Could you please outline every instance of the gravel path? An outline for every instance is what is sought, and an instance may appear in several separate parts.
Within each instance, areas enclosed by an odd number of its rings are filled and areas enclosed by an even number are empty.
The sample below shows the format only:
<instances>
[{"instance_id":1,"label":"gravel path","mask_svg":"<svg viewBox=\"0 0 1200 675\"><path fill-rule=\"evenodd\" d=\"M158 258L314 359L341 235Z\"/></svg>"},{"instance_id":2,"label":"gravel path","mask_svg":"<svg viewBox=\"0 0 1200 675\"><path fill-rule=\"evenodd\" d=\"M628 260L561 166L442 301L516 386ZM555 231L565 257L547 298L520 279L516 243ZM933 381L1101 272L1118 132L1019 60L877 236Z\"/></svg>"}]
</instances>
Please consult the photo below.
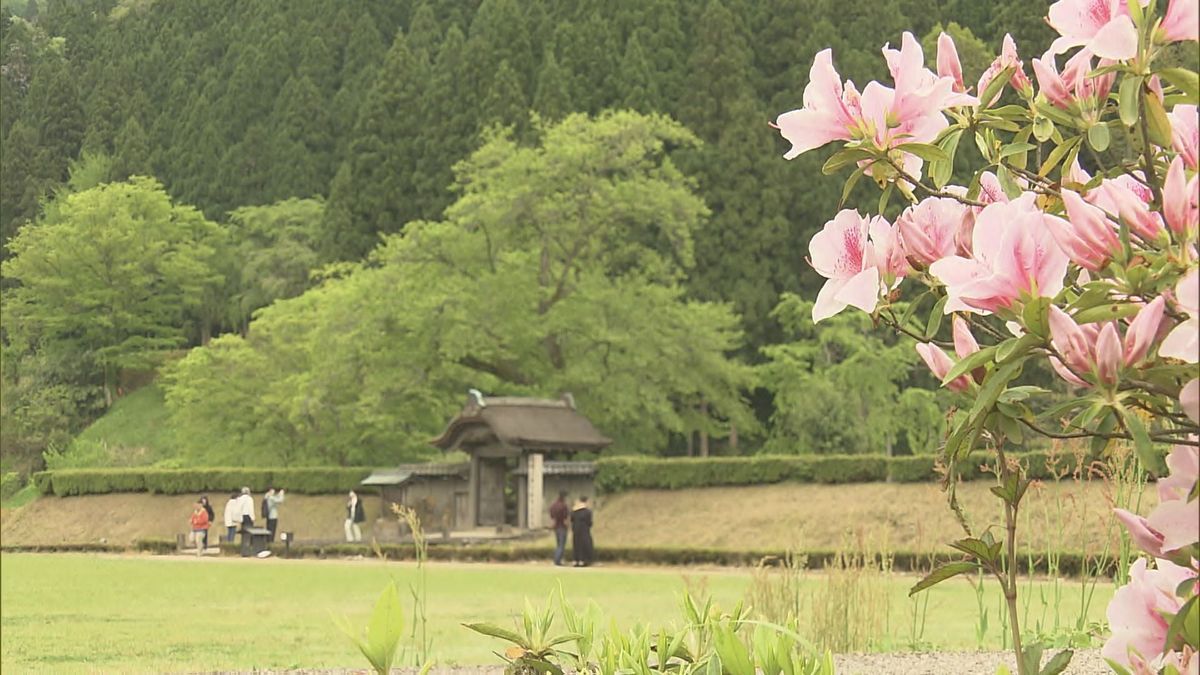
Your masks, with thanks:
<instances>
[{"instance_id":1,"label":"gravel path","mask_svg":"<svg viewBox=\"0 0 1200 675\"><path fill-rule=\"evenodd\" d=\"M1016 672L1014 655L1010 652L943 652L840 655L835 657L837 675L871 675L885 673L889 675L994 675L1001 663L1007 664L1011 674ZM1076 650L1069 667L1064 672L1070 675L1099 675L1112 672L1102 658L1098 649ZM1049 650L1043 659L1047 660L1059 650Z\"/></svg>"},{"instance_id":2,"label":"gravel path","mask_svg":"<svg viewBox=\"0 0 1200 675\"><path fill-rule=\"evenodd\" d=\"M835 656L837 675L995 675L998 665L1005 662L1012 673L1016 673L1015 662L1011 652L929 652L919 653L864 654ZM1098 649L1077 650L1065 674L1070 675L1103 675L1111 672L1101 657ZM310 670L258 670L253 673L260 675L348 675L369 672L362 669L314 669ZM473 667L433 668L429 675L503 675L504 669L498 666L477 666ZM392 674L416 675L416 669L393 669ZM1056 650L1045 656L1047 661Z\"/></svg>"}]
</instances>

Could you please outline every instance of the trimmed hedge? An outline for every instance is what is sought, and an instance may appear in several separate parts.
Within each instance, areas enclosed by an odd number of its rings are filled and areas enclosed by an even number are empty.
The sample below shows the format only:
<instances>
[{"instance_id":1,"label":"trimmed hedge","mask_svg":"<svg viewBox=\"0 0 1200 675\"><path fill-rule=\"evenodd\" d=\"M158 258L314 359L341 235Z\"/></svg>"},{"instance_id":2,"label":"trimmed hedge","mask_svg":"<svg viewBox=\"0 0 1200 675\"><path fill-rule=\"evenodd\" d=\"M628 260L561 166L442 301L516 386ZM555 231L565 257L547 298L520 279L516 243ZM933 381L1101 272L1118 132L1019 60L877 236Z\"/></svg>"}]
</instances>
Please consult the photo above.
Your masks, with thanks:
<instances>
[{"instance_id":1,"label":"trimmed hedge","mask_svg":"<svg viewBox=\"0 0 1200 675\"><path fill-rule=\"evenodd\" d=\"M765 484L791 482L835 484L863 482L924 482L938 479L939 475L935 469L936 458L931 455L889 457L881 455L755 455L736 457L683 458L655 458L636 456L602 458L596 462L596 486L598 491L609 494L632 489L672 489ZM1059 455L1050 468L1047 453L1039 451L1015 455L1028 467L1031 478L1052 478L1052 468L1061 473L1069 473L1077 467L1075 457ZM966 481L989 476L983 467L984 459L981 453L958 467L959 474Z\"/></svg>"},{"instance_id":2,"label":"trimmed hedge","mask_svg":"<svg viewBox=\"0 0 1200 675\"><path fill-rule=\"evenodd\" d=\"M738 567L779 565L787 556L783 550L736 550L708 548L623 547L600 547L596 552L598 562L676 566L707 565ZM429 546L428 551L429 560L468 562L504 562L547 561L553 559L553 548L549 546L517 546L498 544ZM368 544L301 544L291 546L287 556L292 558L375 557L376 549ZM899 572L927 573L933 566L960 559L957 553L921 553L900 551L891 554L891 568ZM134 545L135 550L157 554L177 554L176 541L164 539L138 540ZM1061 553L1058 572L1063 576L1078 577L1085 562L1083 556L1075 553ZM388 543L379 545L379 550L388 560L411 560L414 554L411 544ZM808 569L823 569L838 555L833 551L806 551L798 554L806 557ZM1115 559L1097 570L1094 557L1086 560L1091 575L1115 573ZM1048 573L1045 558L1034 558L1033 572L1043 574ZM224 555L239 555L238 544L221 543L221 550ZM1018 566L1021 573L1029 573L1029 559L1019 555ZM286 550L281 544L270 547L274 555L282 556Z\"/></svg>"},{"instance_id":3,"label":"trimmed hedge","mask_svg":"<svg viewBox=\"0 0 1200 675\"><path fill-rule=\"evenodd\" d=\"M600 458L596 463L596 487L599 492L609 494L631 489L672 489L767 484L785 482L834 484L866 482L921 482L937 480L934 455L888 457L883 455L755 455L751 456L696 458L656 458L632 456ZM68 469L35 473L32 480L42 495L68 496L120 492L148 492L158 494L178 494L230 491L246 485L257 493L276 485L301 494L332 494L353 490L372 468L308 467L304 468L214 468L172 469L140 468L102 469ZM1052 478L1046 452L1031 452L1018 455L1029 469L1031 478ZM968 480L984 477L982 453L959 467L961 477ZM1076 467L1073 456L1059 456L1054 467L1059 473L1068 473Z\"/></svg>"},{"instance_id":4,"label":"trimmed hedge","mask_svg":"<svg viewBox=\"0 0 1200 675\"><path fill-rule=\"evenodd\" d=\"M180 494L229 491L248 486L257 493L273 486L282 486L293 492L304 494L332 494L352 490L372 472L372 468L316 467L299 468L220 468L186 469L125 468L117 469L68 469L34 473L34 483L42 495L55 494L59 497L120 492L147 492L159 494Z\"/></svg>"}]
</instances>

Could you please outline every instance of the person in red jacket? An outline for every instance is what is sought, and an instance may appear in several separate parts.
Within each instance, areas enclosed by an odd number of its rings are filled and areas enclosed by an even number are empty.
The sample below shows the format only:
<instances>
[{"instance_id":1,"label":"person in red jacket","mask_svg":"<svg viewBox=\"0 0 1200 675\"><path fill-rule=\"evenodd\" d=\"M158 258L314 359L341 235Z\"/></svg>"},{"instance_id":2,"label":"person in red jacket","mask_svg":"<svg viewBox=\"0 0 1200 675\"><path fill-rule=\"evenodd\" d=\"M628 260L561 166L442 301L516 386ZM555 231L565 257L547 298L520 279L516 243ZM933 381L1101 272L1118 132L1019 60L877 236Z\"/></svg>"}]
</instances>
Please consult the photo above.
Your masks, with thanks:
<instances>
[{"instance_id":1,"label":"person in red jacket","mask_svg":"<svg viewBox=\"0 0 1200 675\"><path fill-rule=\"evenodd\" d=\"M194 504L194 508L190 520L192 538L196 547L196 553L199 557L204 551L204 541L210 521L207 511L202 502L198 501Z\"/></svg>"}]
</instances>

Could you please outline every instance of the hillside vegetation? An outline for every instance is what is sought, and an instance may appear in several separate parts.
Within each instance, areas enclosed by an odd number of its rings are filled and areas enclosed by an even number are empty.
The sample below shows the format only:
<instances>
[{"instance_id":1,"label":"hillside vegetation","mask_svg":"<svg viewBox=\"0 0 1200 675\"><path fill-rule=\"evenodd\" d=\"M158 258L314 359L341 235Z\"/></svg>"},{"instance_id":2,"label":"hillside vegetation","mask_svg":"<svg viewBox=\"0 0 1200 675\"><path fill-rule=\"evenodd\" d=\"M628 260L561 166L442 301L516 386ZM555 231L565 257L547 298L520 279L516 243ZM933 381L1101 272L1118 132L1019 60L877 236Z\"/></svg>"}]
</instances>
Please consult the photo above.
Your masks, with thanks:
<instances>
[{"instance_id":1,"label":"hillside vegetation","mask_svg":"<svg viewBox=\"0 0 1200 675\"><path fill-rule=\"evenodd\" d=\"M841 73L860 82L886 74L877 47L910 30L930 48L943 28L954 35L969 79L989 65L1007 27L1025 54L1040 54L1052 35L1027 0L985 4L964 0L753 2L746 0L521 3L515 0L402 1L381 3L84 0L6 5L0 25L0 140L0 251L4 312L0 453L23 471L50 449L63 464L162 462L182 464L383 464L419 449L456 409L469 386L491 394L554 396L567 390L623 452L684 454L709 452L929 452L942 432L937 388L907 344L877 333L864 317L840 317L816 330L807 318L816 283L798 251L841 197L837 181L822 177L820 152L784 163L785 144L765 122L800 103L813 54L832 44ZM166 412L123 440L109 422L72 445L72 438L131 391L131 376L156 371Z\"/></svg>"}]
</instances>

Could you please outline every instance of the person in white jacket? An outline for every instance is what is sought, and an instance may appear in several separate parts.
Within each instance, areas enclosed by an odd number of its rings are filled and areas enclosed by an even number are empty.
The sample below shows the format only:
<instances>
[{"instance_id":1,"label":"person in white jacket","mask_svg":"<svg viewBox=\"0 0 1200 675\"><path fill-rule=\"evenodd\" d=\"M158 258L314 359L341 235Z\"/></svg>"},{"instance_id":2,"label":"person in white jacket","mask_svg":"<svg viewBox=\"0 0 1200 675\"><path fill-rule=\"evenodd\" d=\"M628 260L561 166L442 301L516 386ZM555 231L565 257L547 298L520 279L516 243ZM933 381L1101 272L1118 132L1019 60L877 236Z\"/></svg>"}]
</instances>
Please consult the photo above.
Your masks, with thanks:
<instances>
[{"instance_id":1,"label":"person in white jacket","mask_svg":"<svg viewBox=\"0 0 1200 675\"><path fill-rule=\"evenodd\" d=\"M254 527L255 521L255 504L249 487L242 487L241 494L238 498L241 532L241 553L243 557L249 556L251 546L250 535L247 529Z\"/></svg>"},{"instance_id":2,"label":"person in white jacket","mask_svg":"<svg viewBox=\"0 0 1200 675\"><path fill-rule=\"evenodd\" d=\"M226 537L226 541L232 543L235 538L237 527L241 520L241 516L242 508L238 500L240 495L236 492L231 494L229 499L226 503L224 508L223 515L224 524L227 529Z\"/></svg>"}]
</instances>

